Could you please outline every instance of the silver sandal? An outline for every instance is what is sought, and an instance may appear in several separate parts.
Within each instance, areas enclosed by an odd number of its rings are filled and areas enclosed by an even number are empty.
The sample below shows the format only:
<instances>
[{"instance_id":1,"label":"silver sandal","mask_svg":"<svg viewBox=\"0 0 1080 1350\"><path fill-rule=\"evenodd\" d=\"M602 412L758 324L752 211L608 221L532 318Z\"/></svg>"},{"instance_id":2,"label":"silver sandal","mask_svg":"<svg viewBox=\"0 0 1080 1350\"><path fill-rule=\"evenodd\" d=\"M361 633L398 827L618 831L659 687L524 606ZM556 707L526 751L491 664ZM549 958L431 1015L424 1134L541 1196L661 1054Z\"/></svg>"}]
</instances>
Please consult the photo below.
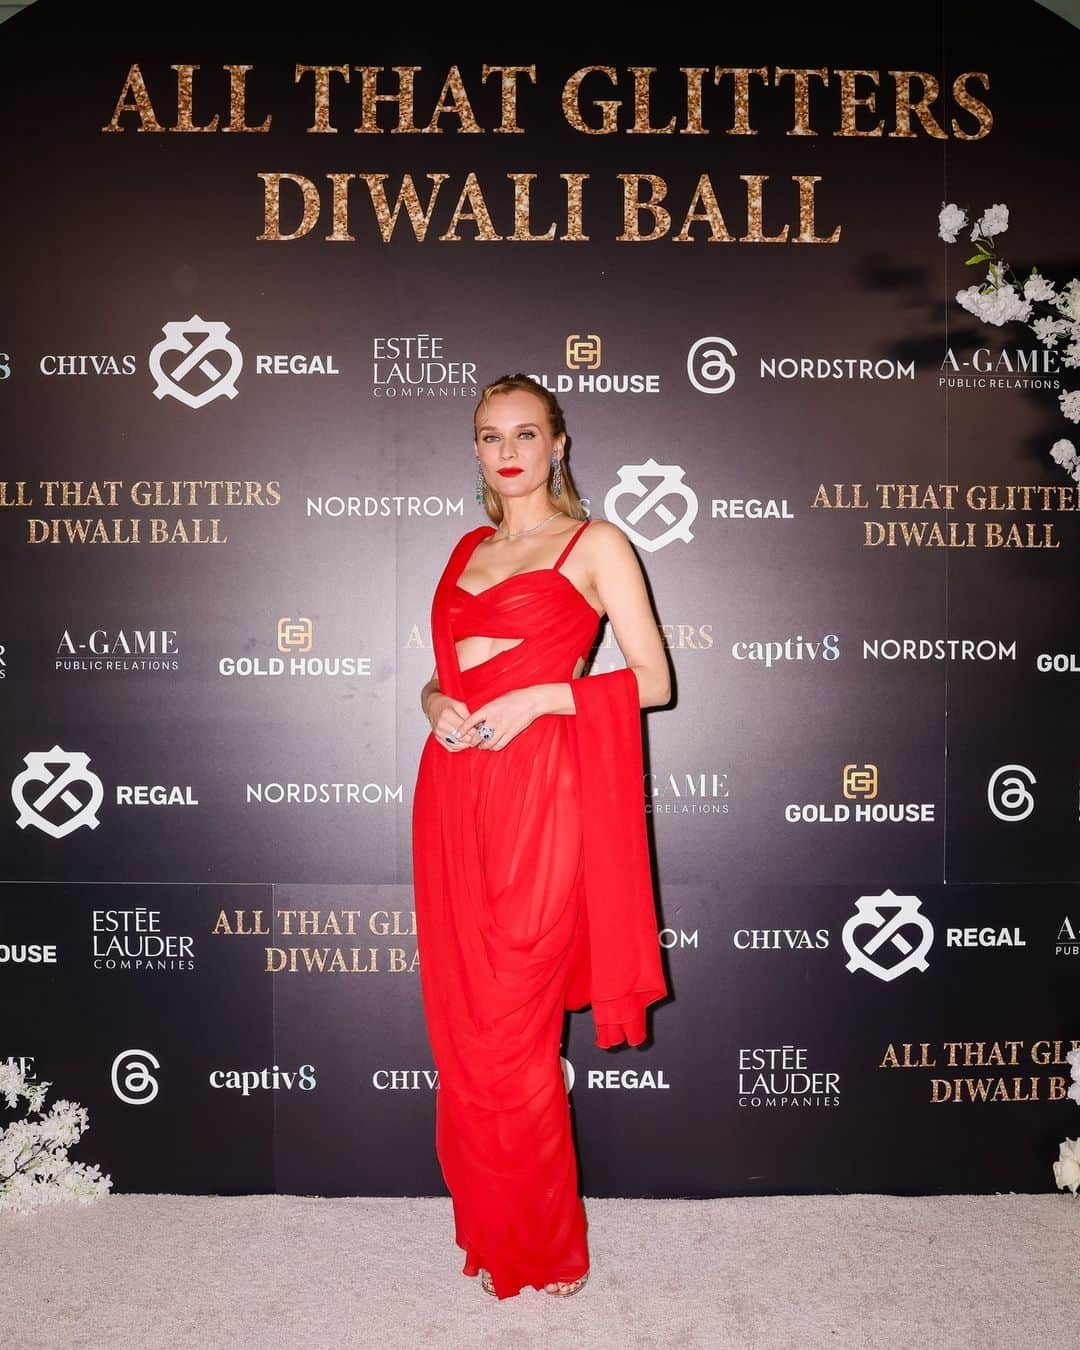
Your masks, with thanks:
<instances>
[{"instance_id":1,"label":"silver sandal","mask_svg":"<svg viewBox=\"0 0 1080 1350\"><path fill-rule=\"evenodd\" d=\"M553 1290L546 1289L543 1291L554 1296L566 1297L577 1293L585 1285L590 1271L586 1271L582 1276L573 1281L568 1282L554 1281L559 1287Z\"/></svg>"}]
</instances>

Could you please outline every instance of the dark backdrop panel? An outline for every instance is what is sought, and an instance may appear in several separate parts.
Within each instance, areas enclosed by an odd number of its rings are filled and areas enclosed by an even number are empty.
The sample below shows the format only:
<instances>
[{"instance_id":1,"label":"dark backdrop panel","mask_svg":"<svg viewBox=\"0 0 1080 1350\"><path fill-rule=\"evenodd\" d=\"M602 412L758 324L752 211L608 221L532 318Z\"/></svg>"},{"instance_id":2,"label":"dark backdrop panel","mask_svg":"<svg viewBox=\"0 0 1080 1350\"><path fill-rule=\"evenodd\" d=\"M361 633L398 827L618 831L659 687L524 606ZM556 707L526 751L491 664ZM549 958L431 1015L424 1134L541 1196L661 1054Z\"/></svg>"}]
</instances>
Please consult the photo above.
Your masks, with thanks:
<instances>
[{"instance_id":1,"label":"dark backdrop panel","mask_svg":"<svg viewBox=\"0 0 1080 1350\"><path fill-rule=\"evenodd\" d=\"M127 1191L445 1194L433 1147L436 1078L424 1027L415 954L410 823L416 766L427 734L418 692L431 673L430 596L452 544L476 523L471 413L484 383L521 369L558 388L570 430L569 466L590 515L619 523L636 547L671 660L674 700L646 716L644 791L670 1000L654 1011L645 1047L598 1051L589 1014L568 1015L562 1050L585 1191L613 1195L1043 1190L1076 1108L1066 1099L1079 933L1076 512L978 509L965 492L1072 484L1047 450L1068 431L1055 395L1076 380L1024 327L980 324L954 300L976 271L936 236L941 202L1011 207L1002 255L1065 282L1076 273L1074 149L1076 30L1033 3L1011 9L1007 30L973 4L924 4L832 23L785 5L736 24L634 12L633 31L495 39L482 19L412 27L369 15L361 28L314 5L285 33L257 7L156 16L123 5L91 18L42 0L0 28L4 181L19 184L6 240L0 354L4 447L0 500L0 775L0 1053L90 1109L91 1132L79 1147ZM311 86L294 69L306 60L362 65L417 66L417 119L426 120L451 65L459 67L482 133L357 136L359 77L334 88L335 134L311 134ZM704 172L735 240L747 233L745 175L764 175L764 232L798 225L797 175L815 175L815 227L836 244L715 242L623 241L622 174L661 175L676 231ZM791 135L791 81L751 87L751 135L731 134L731 82L704 85L702 135L631 134L634 67L648 63L653 125L687 124L683 66L826 67L831 83L810 93L811 136ZM177 122L176 64L195 64L194 120L229 117L227 64L248 64L248 121L274 120L268 134L103 131L134 61L164 126ZM384 244L361 181L349 184L351 242L330 242L329 178L379 172L392 199L405 175L448 174L422 243L403 218ZM531 228L566 233L564 173L583 173L583 242L480 241L472 221L441 240L469 172L503 236L514 229L510 173L533 173ZM267 172L303 174L322 192L319 223L294 242L260 241ZM617 134L582 135L561 114L563 83L588 63L611 64L616 85L592 76L583 100L621 99ZM933 73L943 135L896 136L891 70ZM876 70L883 136L839 136L838 70ZM498 134L497 84L480 67L501 60L537 65L519 92L520 135ZM94 915L137 927L133 965L95 965ZM387 344L407 339L456 371L395 383ZM979 546L943 548L882 541L889 527L953 523ZM957 489L955 509L883 503L881 484ZM962 73L994 115L988 136L962 139L976 124L949 93ZM184 328L205 344L204 361L166 387ZM986 524L1036 528L1029 548L984 547ZM617 669L623 657L605 624L592 670ZM702 356L724 351L734 378L717 388ZM1040 358L1040 381L986 382ZM192 963L147 959L160 933ZM239 503L214 505L207 482L238 483ZM573 353L580 336L600 339L594 370ZM192 500L154 501L174 483L198 483ZM282 221L293 228L300 194L285 182ZM66 542L98 521L111 542ZM46 482L67 483L70 500L45 501Z\"/></svg>"}]
</instances>

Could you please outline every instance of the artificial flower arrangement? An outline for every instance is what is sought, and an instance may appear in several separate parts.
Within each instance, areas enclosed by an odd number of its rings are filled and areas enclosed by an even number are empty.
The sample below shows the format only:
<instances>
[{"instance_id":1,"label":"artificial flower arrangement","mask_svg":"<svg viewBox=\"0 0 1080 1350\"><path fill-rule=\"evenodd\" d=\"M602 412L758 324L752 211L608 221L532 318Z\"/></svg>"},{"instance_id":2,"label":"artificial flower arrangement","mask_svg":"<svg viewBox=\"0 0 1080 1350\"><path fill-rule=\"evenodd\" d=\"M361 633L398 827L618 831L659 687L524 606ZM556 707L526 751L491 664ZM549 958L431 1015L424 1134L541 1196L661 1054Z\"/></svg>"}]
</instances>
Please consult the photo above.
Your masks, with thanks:
<instances>
[{"instance_id":1,"label":"artificial flower arrangement","mask_svg":"<svg viewBox=\"0 0 1080 1350\"><path fill-rule=\"evenodd\" d=\"M999 327L1010 321L1025 322L1039 341L1053 350L1061 340L1060 365L1072 368L1080 366L1080 280L1073 278L1059 289L1033 266L1022 283L1006 262L997 255L995 241L1008 227L1008 206L999 202L986 209L971 228L970 238L978 250L965 261L968 267L988 263L986 280L958 291L955 298L963 308L985 322ZM1058 1159L1052 1165L1056 1185L1076 1195L1080 1182L1080 1137L1061 1141ZM955 243L959 232L968 225L968 212L954 203L943 203L939 215L939 237L948 243ZM1051 446L1050 456L1080 484L1080 455L1072 441L1062 437ZM1063 415L1072 422L1080 422L1080 388L1059 393L1059 402ZM1067 1054L1073 1081L1068 1096L1080 1106L1080 1048ZM1034 305L1047 304L1049 311L1032 320Z\"/></svg>"},{"instance_id":2,"label":"artificial flower arrangement","mask_svg":"<svg viewBox=\"0 0 1080 1350\"><path fill-rule=\"evenodd\" d=\"M76 1199L86 1205L111 1190L111 1177L102 1174L99 1167L68 1160L67 1152L88 1126L88 1111L74 1102L59 1099L44 1113L41 1107L50 1082L28 1083L21 1070L11 1063L0 1063L0 1095L13 1110L21 1097L27 1101L27 1117L13 1120L0 1130L0 1212L28 1213L37 1206Z\"/></svg>"},{"instance_id":3,"label":"artificial flower arrangement","mask_svg":"<svg viewBox=\"0 0 1080 1350\"><path fill-rule=\"evenodd\" d=\"M1033 266L1022 283L996 251L995 241L1008 227L1008 206L1000 203L989 206L972 226L970 237L978 250L964 262L966 266L988 263L986 280L956 292L957 303L978 318L997 327L1011 321L1023 322L1045 346L1054 350L1060 339L1059 363L1064 367L1080 367L1080 280L1073 278L1059 289ZM968 212L954 203L943 203L939 215L939 237L948 243L955 243L959 232L968 225ZM1080 455L1072 441L1062 437L1051 446L1050 456L1080 484ZM1072 422L1080 422L1080 388L1060 392L1059 402L1063 415ZM1032 316L1036 305L1046 305L1049 309L1034 320Z\"/></svg>"},{"instance_id":4,"label":"artificial flower arrangement","mask_svg":"<svg viewBox=\"0 0 1080 1350\"><path fill-rule=\"evenodd\" d=\"M1066 1139L1060 1143L1059 1159L1052 1164L1054 1179L1060 1189L1069 1189L1075 1197L1080 1183L1080 1138ZM1066 1057L1071 1069L1072 1084L1068 1093L1069 1098L1080 1106L1080 1047L1069 1052Z\"/></svg>"}]
</instances>

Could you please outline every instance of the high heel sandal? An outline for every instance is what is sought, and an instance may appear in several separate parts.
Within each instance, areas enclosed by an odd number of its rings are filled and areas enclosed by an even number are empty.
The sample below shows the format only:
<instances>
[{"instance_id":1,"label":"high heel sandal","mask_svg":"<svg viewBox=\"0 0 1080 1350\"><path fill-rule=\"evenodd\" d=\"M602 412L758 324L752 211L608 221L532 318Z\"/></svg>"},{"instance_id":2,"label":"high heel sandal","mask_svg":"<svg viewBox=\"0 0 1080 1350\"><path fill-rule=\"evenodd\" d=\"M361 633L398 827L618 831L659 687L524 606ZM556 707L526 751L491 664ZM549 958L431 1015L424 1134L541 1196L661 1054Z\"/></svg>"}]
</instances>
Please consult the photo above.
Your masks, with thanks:
<instances>
[{"instance_id":1,"label":"high heel sandal","mask_svg":"<svg viewBox=\"0 0 1080 1350\"><path fill-rule=\"evenodd\" d=\"M490 1272L481 1267L479 1273L481 1286L485 1293L497 1298L497 1295L493 1287L492 1278Z\"/></svg>"},{"instance_id":2,"label":"high heel sandal","mask_svg":"<svg viewBox=\"0 0 1080 1350\"><path fill-rule=\"evenodd\" d=\"M581 1277L569 1282L556 1281L557 1289L545 1289L545 1292L555 1296L566 1297L577 1293L585 1285L590 1271L586 1271Z\"/></svg>"}]
</instances>

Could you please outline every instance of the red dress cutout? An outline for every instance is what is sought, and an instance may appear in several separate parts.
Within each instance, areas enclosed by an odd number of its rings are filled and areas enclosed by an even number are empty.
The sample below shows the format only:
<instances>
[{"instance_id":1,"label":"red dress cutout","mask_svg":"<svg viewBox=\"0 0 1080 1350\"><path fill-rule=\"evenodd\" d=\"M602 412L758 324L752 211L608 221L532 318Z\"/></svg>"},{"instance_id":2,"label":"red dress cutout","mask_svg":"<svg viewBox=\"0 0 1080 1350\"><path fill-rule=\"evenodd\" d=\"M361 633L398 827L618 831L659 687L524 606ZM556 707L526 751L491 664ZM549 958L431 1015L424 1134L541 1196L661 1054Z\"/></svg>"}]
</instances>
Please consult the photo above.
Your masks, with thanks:
<instances>
[{"instance_id":1,"label":"red dress cutout","mask_svg":"<svg viewBox=\"0 0 1080 1350\"><path fill-rule=\"evenodd\" d=\"M644 834L638 697L634 672L624 670L571 683L590 687L600 730L612 695L623 700L617 722L611 720L603 754L580 760L576 715L542 714L500 750L443 750L432 731L420 756L413 808L414 886L421 985L428 1033L439 1079L436 1097L436 1152L453 1202L456 1243L466 1251L465 1275L488 1269L499 1298L581 1276L590 1266L560 1051L564 1010L593 1001L600 1046L644 1039L644 1005L664 995ZM432 608L432 631L440 689L474 710L501 693L531 684L570 681L577 658L589 653L600 622L597 612L559 569L588 521L573 534L554 566L511 575L474 596L456 584L478 542L496 531L488 525L470 531L456 544L437 587ZM612 753L623 794L623 827L606 832L604 803L592 800L590 774L612 772ZM525 639L462 673L453 643L469 635ZM626 923L627 894L638 895L638 923ZM629 867L637 885L613 878Z\"/></svg>"}]
</instances>

